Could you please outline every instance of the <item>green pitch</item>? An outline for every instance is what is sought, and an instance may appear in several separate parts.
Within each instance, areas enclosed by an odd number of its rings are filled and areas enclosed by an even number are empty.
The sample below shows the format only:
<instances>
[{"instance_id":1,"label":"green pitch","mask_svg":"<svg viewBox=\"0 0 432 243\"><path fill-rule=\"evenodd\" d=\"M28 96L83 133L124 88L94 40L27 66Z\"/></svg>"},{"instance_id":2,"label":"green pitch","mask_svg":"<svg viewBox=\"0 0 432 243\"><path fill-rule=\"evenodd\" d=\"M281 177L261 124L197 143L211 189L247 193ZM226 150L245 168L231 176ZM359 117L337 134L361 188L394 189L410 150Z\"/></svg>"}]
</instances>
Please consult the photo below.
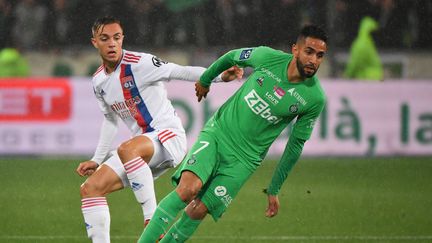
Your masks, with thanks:
<instances>
[{"instance_id":1,"label":"green pitch","mask_svg":"<svg viewBox=\"0 0 432 243\"><path fill-rule=\"evenodd\" d=\"M275 165L275 161L266 161L247 183L226 213L218 223L214 223L209 217L204 221L190 242L366 242L432 242L432 158L348 158L326 159L302 159L295 167L285 184L279 198L281 205L279 215L272 219L264 218L267 199L261 191L268 183ZM80 159L24 159L2 158L0 162L0 242L88 242L80 209L79 185L85 180L75 174L74 170ZM111 227L112 242L135 242L141 231L142 220L141 211L129 189L111 194L108 199L112 216ZM156 182L158 199L173 189L169 180L170 171Z\"/></svg>"}]
</instances>

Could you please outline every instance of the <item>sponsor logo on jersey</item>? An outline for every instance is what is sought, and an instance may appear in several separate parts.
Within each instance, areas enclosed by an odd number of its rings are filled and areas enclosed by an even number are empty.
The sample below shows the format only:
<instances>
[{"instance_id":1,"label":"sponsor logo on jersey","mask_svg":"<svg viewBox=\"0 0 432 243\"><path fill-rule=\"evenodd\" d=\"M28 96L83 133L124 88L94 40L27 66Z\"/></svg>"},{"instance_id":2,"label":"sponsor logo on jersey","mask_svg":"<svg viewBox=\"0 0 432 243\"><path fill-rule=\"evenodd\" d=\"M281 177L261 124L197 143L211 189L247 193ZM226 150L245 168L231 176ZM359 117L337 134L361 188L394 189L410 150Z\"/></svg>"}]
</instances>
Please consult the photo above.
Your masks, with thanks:
<instances>
[{"instance_id":1,"label":"sponsor logo on jersey","mask_svg":"<svg viewBox=\"0 0 432 243\"><path fill-rule=\"evenodd\" d=\"M281 88L276 86L274 86L274 95L279 99L280 99L284 96L286 92Z\"/></svg>"},{"instance_id":2,"label":"sponsor logo on jersey","mask_svg":"<svg viewBox=\"0 0 432 243\"><path fill-rule=\"evenodd\" d=\"M305 105L307 104L307 102L296 90L295 92L295 88L292 88L288 90L288 92L291 96L295 97L300 104Z\"/></svg>"},{"instance_id":3,"label":"sponsor logo on jersey","mask_svg":"<svg viewBox=\"0 0 432 243\"><path fill-rule=\"evenodd\" d=\"M187 161L187 164L190 165L194 164L196 162L196 158L195 155L192 155L191 158L190 157Z\"/></svg>"},{"instance_id":4,"label":"sponsor logo on jersey","mask_svg":"<svg viewBox=\"0 0 432 243\"><path fill-rule=\"evenodd\" d=\"M281 78L274 74L269 70L263 67L262 69L261 67L261 71L263 72L273 79L278 82L281 82Z\"/></svg>"},{"instance_id":5,"label":"sponsor logo on jersey","mask_svg":"<svg viewBox=\"0 0 432 243\"><path fill-rule=\"evenodd\" d=\"M121 82L124 88L129 89L129 90L135 87L135 84L132 76L124 76L126 77L121 77Z\"/></svg>"},{"instance_id":6,"label":"sponsor logo on jersey","mask_svg":"<svg viewBox=\"0 0 432 243\"><path fill-rule=\"evenodd\" d=\"M104 96L106 93L102 88L99 93L101 96Z\"/></svg>"},{"instance_id":7,"label":"sponsor logo on jersey","mask_svg":"<svg viewBox=\"0 0 432 243\"><path fill-rule=\"evenodd\" d=\"M228 206L232 201L233 200L231 196L227 193L227 191L226 187L222 186L217 186L214 191L214 192L216 196L220 197L220 199L225 206L228 207Z\"/></svg>"},{"instance_id":8,"label":"sponsor logo on jersey","mask_svg":"<svg viewBox=\"0 0 432 243\"><path fill-rule=\"evenodd\" d=\"M260 77L257 79L256 80L259 86L262 86L263 85L264 77Z\"/></svg>"},{"instance_id":9,"label":"sponsor logo on jersey","mask_svg":"<svg viewBox=\"0 0 432 243\"><path fill-rule=\"evenodd\" d=\"M289 107L289 111L292 113L297 113L298 111L298 103L294 104Z\"/></svg>"},{"instance_id":10,"label":"sponsor logo on jersey","mask_svg":"<svg viewBox=\"0 0 432 243\"><path fill-rule=\"evenodd\" d=\"M242 51L240 55L239 60L246 60L250 58L251 54L253 49L246 49Z\"/></svg>"},{"instance_id":11,"label":"sponsor logo on jersey","mask_svg":"<svg viewBox=\"0 0 432 243\"><path fill-rule=\"evenodd\" d=\"M111 109L117 113L122 119L124 119L128 117L132 117L136 115L138 111L137 110L136 104L138 104L142 102L141 98L139 96L135 96L131 98L121 102L115 102L115 103L111 105Z\"/></svg>"},{"instance_id":12,"label":"sponsor logo on jersey","mask_svg":"<svg viewBox=\"0 0 432 243\"><path fill-rule=\"evenodd\" d=\"M163 65L163 64L167 64L168 63L159 58L155 56L152 57L152 62L154 66L159 67Z\"/></svg>"},{"instance_id":13,"label":"sponsor logo on jersey","mask_svg":"<svg viewBox=\"0 0 432 243\"><path fill-rule=\"evenodd\" d=\"M269 104L257 94L257 93L253 88L244 98L244 99L249 107L253 112L269 122L273 124L276 124L282 120L283 119L273 115L272 115L271 111L269 107Z\"/></svg>"},{"instance_id":14,"label":"sponsor logo on jersey","mask_svg":"<svg viewBox=\"0 0 432 243\"><path fill-rule=\"evenodd\" d=\"M277 105L279 103L278 99L276 99L273 95L268 92L267 91L265 95L267 98L272 104Z\"/></svg>"},{"instance_id":15,"label":"sponsor logo on jersey","mask_svg":"<svg viewBox=\"0 0 432 243\"><path fill-rule=\"evenodd\" d=\"M220 196L225 196L227 192L227 191L226 187L222 186L217 186L214 190L215 195Z\"/></svg>"}]
</instances>

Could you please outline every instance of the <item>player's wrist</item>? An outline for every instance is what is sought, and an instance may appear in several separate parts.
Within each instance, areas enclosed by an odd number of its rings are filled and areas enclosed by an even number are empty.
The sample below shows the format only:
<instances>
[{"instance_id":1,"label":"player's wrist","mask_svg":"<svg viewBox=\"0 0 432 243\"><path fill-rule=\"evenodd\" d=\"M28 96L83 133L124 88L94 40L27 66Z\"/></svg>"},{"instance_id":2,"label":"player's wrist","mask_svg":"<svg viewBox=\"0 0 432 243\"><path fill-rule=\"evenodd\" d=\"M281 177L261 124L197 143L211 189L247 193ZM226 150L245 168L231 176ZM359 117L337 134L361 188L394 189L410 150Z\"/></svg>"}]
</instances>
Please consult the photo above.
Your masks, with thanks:
<instances>
[{"instance_id":1,"label":"player's wrist","mask_svg":"<svg viewBox=\"0 0 432 243\"><path fill-rule=\"evenodd\" d=\"M269 187L270 188L267 188L263 189L263 193L267 195L277 196L279 191L280 190L275 190Z\"/></svg>"},{"instance_id":2,"label":"player's wrist","mask_svg":"<svg viewBox=\"0 0 432 243\"><path fill-rule=\"evenodd\" d=\"M199 82L200 85L205 88L209 88L211 83L211 80L210 82L204 81L203 80L205 79L200 79Z\"/></svg>"},{"instance_id":3,"label":"player's wrist","mask_svg":"<svg viewBox=\"0 0 432 243\"><path fill-rule=\"evenodd\" d=\"M90 161L96 163L98 166L102 164L103 161L99 159L93 157L93 158L90 159Z\"/></svg>"}]
</instances>

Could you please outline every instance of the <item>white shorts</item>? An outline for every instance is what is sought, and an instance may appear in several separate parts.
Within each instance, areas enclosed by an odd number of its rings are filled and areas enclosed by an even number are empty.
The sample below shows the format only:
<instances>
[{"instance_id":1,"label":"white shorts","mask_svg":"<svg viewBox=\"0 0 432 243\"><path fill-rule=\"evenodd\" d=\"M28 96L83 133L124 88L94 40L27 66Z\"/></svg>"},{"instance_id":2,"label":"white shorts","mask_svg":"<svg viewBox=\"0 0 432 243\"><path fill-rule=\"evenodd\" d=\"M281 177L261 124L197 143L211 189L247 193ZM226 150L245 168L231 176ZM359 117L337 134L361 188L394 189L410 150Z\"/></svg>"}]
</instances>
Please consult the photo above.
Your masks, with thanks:
<instances>
[{"instance_id":1,"label":"white shorts","mask_svg":"<svg viewBox=\"0 0 432 243\"><path fill-rule=\"evenodd\" d=\"M152 157L148 164L152 172L154 180L156 179L169 169L175 167L180 164L183 158L186 154L187 148L186 137L183 131L178 132L169 130L163 130L161 131L155 131L139 135L148 137L153 142L154 152ZM113 169L123 182L124 187L129 187L129 181L127 177L125 169L118 155L117 150L112 150L107 160L103 163Z\"/></svg>"}]
</instances>

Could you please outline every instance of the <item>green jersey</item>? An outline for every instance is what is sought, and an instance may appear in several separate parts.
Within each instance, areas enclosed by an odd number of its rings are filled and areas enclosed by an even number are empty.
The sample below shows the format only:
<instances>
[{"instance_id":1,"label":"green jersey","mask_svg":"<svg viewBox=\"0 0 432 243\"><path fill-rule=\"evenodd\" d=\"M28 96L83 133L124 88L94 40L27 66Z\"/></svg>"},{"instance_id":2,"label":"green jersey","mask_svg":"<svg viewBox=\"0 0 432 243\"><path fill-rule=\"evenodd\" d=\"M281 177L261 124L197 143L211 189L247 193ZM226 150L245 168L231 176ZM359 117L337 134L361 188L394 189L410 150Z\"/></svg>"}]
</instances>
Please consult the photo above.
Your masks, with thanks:
<instances>
[{"instance_id":1,"label":"green jersey","mask_svg":"<svg viewBox=\"0 0 432 243\"><path fill-rule=\"evenodd\" d=\"M240 89L219 108L213 116L212 121L220 130L219 138L222 142L232 145L233 150L253 169L260 165L270 146L288 124L295 119L291 136L304 140L309 140L315 122L325 105L325 96L318 79L314 76L299 83L292 83L288 81L287 72L288 66L294 56L290 54L265 47L246 48L230 51L213 63L201 77L200 82L203 86L208 87L214 77L230 67L236 65L242 67L251 67L255 70L247 79Z\"/></svg>"}]
</instances>

